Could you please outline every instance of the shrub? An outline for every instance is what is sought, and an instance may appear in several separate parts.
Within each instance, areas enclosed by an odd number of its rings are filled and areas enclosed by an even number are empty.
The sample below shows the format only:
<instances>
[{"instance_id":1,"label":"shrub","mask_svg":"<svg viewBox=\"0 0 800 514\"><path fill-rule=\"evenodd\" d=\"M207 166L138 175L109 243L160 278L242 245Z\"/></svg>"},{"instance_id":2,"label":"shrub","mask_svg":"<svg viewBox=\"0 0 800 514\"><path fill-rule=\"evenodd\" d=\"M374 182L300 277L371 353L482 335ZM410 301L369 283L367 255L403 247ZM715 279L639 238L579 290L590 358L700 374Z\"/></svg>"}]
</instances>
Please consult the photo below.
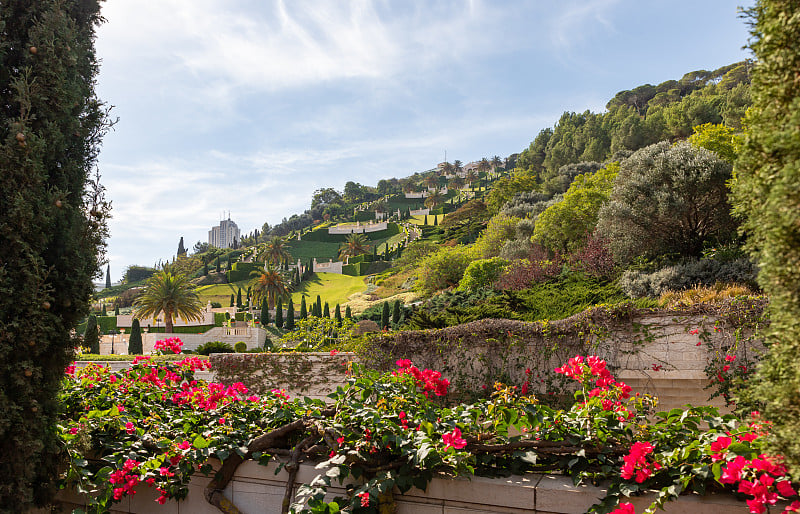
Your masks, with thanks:
<instances>
[{"instance_id":1,"label":"shrub","mask_svg":"<svg viewBox=\"0 0 800 514\"><path fill-rule=\"evenodd\" d=\"M222 306L220 302L212 301L211 303L211 307L214 308L221 308Z\"/></svg>"},{"instance_id":2,"label":"shrub","mask_svg":"<svg viewBox=\"0 0 800 514\"><path fill-rule=\"evenodd\" d=\"M416 275L415 287L424 294L429 294L442 289L457 286L476 252L472 247L458 246L451 247L442 247L436 252L427 256L419 263Z\"/></svg>"},{"instance_id":3,"label":"shrub","mask_svg":"<svg viewBox=\"0 0 800 514\"><path fill-rule=\"evenodd\" d=\"M709 151L684 142L672 145L666 141L640 149L622 163L610 199L600 210L598 228L600 235L609 239L616 259L620 262L627 262L639 255L654 257L660 254L673 253L683 256L699 257L706 242L720 243L730 240L736 228L727 198L727 182L731 177L731 165Z\"/></svg>"},{"instance_id":4,"label":"shrub","mask_svg":"<svg viewBox=\"0 0 800 514\"><path fill-rule=\"evenodd\" d=\"M484 258L491 258L499 255L501 249L507 240L515 239L516 233L516 227L520 219L499 214L490 219L485 230L475 243L475 247L478 254Z\"/></svg>"},{"instance_id":5,"label":"shrub","mask_svg":"<svg viewBox=\"0 0 800 514\"><path fill-rule=\"evenodd\" d=\"M211 341L206 343L199 346L195 351L196 354L208 356L212 353L235 353L235 349L229 344L224 342L218 341Z\"/></svg>"},{"instance_id":6,"label":"shrub","mask_svg":"<svg viewBox=\"0 0 800 514\"><path fill-rule=\"evenodd\" d=\"M615 274L616 268L610 248L608 240L603 238L590 236L586 243L580 249L569 256L569 261L571 269L583 272L590 277L611 279Z\"/></svg>"},{"instance_id":7,"label":"shrub","mask_svg":"<svg viewBox=\"0 0 800 514\"><path fill-rule=\"evenodd\" d=\"M236 353L243 353L247 351L247 345L246 343L242 341L237 341L239 342L236 342L233 348ZM214 352L217 353L221 353L219 352Z\"/></svg>"},{"instance_id":8,"label":"shrub","mask_svg":"<svg viewBox=\"0 0 800 514\"><path fill-rule=\"evenodd\" d=\"M747 258L741 258L733 261L723 262L712 259L695 260L672 266L665 267L657 271L649 273L644 271L628 270L620 278L619 284L623 291L631 298L651 297L656 298L669 291L681 291L696 286L713 286L718 283L739 284L753 289L757 289L756 277L758 268Z\"/></svg>"},{"instance_id":9,"label":"shrub","mask_svg":"<svg viewBox=\"0 0 800 514\"><path fill-rule=\"evenodd\" d=\"M499 257L491 257L493 258L475 260L469 264L464 273L463 277L458 286L458 290L473 290L480 289L492 286L509 263L508 261Z\"/></svg>"},{"instance_id":10,"label":"shrub","mask_svg":"<svg viewBox=\"0 0 800 514\"><path fill-rule=\"evenodd\" d=\"M718 303L724 300L745 296L755 296L754 292L746 286L733 284L733 285L718 283L713 286L694 286L689 289L677 292L673 291L666 292L661 295L658 302L661 307L672 309L678 309L688 307L697 304L711 304Z\"/></svg>"},{"instance_id":11,"label":"shrub","mask_svg":"<svg viewBox=\"0 0 800 514\"><path fill-rule=\"evenodd\" d=\"M515 261L508 265L495 284L495 288L501 290L520 290L525 289L534 284L546 281L560 274L562 269L561 257L557 254L551 257L541 246L534 246L533 251L526 260Z\"/></svg>"}]
</instances>

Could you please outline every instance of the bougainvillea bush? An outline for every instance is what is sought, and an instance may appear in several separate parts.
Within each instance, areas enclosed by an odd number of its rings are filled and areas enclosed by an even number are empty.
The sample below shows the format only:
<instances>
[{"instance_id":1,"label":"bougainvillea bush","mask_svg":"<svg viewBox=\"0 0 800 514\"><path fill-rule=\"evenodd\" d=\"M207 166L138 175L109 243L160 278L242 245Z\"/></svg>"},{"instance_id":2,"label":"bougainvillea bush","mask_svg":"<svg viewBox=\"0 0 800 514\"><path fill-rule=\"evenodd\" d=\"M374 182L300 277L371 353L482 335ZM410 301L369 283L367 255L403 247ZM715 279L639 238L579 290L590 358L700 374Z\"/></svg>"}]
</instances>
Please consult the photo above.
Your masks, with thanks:
<instances>
[{"instance_id":1,"label":"bougainvillea bush","mask_svg":"<svg viewBox=\"0 0 800 514\"><path fill-rule=\"evenodd\" d=\"M534 471L565 473L577 483L606 483L609 495L592 508L594 512L634 512L626 497L654 489L657 493L650 511L688 491L728 490L740 495L754 513L765 512L767 507L781 501L787 513L800 509L795 486L791 484L779 457L763 455L762 440L769 427L755 416L749 424L738 424L733 417L721 417L709 406L648 416L656 400L636 393L613 377L604 361L594 356L576 356L555 371L579 385L572 408L560 411L540 404L518 387L496 384L492 397L469 404L448 404L448 380L435 370L420 370L409 360L399 360L395 372L382 374L347 363L351 381L330 395L330 402L291 398L278 389L260 397L252 395L239 383L227 387L194 379L194 372L208 365L198 358L156 363L147 358L137 359L131 368L117 373L93 364L77 371L69 368L62 395L64 414L59 434L70 459L61 484L89 495L89 511L102 512L144 486L158 489L160 503L185 497L193 473L212 473L211 457L223 462L205 496L215 505L239 462L250 458L264 464L279 458L293 483L299 461L317 461L322 473L310 483L301 485L295 497L288 493L284 509L296 512L375 512L393 502L393 491L404 492L415 486L424 489L433 477L477 474L491 476ZM344 498L326 499L327 486L347 478L357 479Z\"/></svg>"}]
</instances>

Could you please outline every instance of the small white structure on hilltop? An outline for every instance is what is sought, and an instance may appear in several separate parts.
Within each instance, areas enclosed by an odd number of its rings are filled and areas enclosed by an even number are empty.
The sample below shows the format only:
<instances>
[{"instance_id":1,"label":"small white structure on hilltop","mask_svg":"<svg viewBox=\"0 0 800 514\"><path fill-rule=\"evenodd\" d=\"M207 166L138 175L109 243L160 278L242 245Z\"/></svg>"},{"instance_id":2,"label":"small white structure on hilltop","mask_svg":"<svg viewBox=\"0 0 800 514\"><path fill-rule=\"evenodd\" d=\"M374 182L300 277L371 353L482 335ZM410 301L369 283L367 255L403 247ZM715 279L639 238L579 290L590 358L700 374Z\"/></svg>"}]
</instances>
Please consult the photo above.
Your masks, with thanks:
<instances>
[{"instance_id":1,"label":"small white structure on hilltop","mask_svg":"<svg viewBox=\"0 0 800 514\"><path fill-rule=\"evenodd\" d=\"M221 220L219 226L212 227L208 234L209 235L208 240L209 245L221 248L232 248L237 245L240 240L240 231L236 223L230 219L230 214L229 212L227 220Z\"/></svg>"}]
</instances>

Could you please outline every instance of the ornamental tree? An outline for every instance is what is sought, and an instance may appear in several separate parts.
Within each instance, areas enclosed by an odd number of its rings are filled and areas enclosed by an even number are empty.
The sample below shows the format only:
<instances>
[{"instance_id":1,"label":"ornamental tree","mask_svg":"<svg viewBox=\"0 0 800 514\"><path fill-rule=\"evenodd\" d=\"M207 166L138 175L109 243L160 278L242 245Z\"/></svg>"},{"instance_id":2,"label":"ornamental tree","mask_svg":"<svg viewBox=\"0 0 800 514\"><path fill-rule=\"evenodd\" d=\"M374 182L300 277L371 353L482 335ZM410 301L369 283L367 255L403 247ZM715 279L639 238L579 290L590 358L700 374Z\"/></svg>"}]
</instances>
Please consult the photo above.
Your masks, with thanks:
<instances>
[{"instance_id":1,"label":"ornamental tree","mask_svg":"<svg viewBox=\"0 0 800 514\"><path fill-rule=\"evenodd\" d=\"M86 328L84 334L84 342L83 346L89 349L90 353L95 354L100 354L99 343L99 328L97 324L96 316L90 315L88 318Z\"/></svg>"},{"instance_id":2,"label":"ornamental tree","mask_svg":"<svg viewBox=\"0 0 800 514\"><path fill-rule=\"evenodd\" d=\"M732 183L736 213L744 219L743 231L749 237L749 248L760 264L759 282L770 299L769 309L771 322L768 354L760 366L753 396L763 400L765 416L774 422L772 445L783 453L795 477L800 477L800 440L797 436L797 428L800 424L800 402L797 395L800 390L800 301L800 197L797 192L800 181L800 83L797 79L800 74L800 11L796 2L776 0L760 0L748 13L751 20L752 49L757 59L752 74L753 107L749 110L744 124L746 128L744 145L736 167L736 180Z\"/></svg>"},{"instance_id":3,"label":"ornamental tree","mask_svg":"<svg viewBox=\"0 0 800 514\"><path fill-rule=\"evenodd\" d=\"M106 108L95 94L94 87L98 66L93 44L96 26L101 22L98 0L3 1L0 7L0 132L0 210L2 217L0 236L0 352L0 450L0 510L26 511L35 505L44 505L51 499L62 453L56 434L56 420L60 407L56 400L63 372L80 340L73 332L88 313L94 278L102 278L101 266L109 205L104 201L102 188L95 170L101 139L109 125Z\"/></svg>"},{"instance_id":4,"label":"ornamental tree","mask_svg":"<svg viewBox=\"0 0 800 514\"><path fill-rule=\"evenodd\" d=\"M138 319L134 318L132 322L130 335L128 343L128 353L132 355L143 355L143 344L142 340L141 333L140 323Z\"/></svg>"},{"instance_id":5,"label":"ornamental tree","mask_svg":"<svg viewBox=\"0 0 800 514\"><path fill-rule=\"evenodd\" d=\"M637 256L653 257L667 253L696 257L700 256L706 242L720 243L730 240L737 226L730 214L727 192L727 182L731 177L731 165L709 151L684 142L672 145L668 142L660 142L637 151L622 163L609 201L599 210L598 235L608 238L615 257L621 262L627 262Z\"/></svg>"}]
</instances>

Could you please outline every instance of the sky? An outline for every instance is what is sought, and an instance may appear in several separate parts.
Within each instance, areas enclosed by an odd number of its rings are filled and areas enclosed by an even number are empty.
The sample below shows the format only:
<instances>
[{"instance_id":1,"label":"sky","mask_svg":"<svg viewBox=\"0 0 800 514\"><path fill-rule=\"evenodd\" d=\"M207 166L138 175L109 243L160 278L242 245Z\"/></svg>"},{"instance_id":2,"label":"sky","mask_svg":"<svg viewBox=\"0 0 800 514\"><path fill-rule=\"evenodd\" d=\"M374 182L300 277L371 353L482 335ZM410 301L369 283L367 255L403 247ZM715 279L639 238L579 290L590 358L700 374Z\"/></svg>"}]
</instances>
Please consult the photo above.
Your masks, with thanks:
<instances>
[{"instance_id":1,"label":"sky","mask_svg":"<svg viewBox=\"0 0 800 514\"><path fill-rule=\"evenodd\" d=\"M747 28L734 1L717 0L656 2L636 0L486 1L336 0L107 0L103 5L104 24L97 29L96 49L101 62L96 91L119 121L104 138L98 164L113 209L107 251L112 281L119 281L128 265L150 265L173 258L181 236L189 250L229 213L244 234L308 209L314 191L329 186L341 191L348 180L374 187L381 178L404 177L433 167L443 160L468 162L496 155L504 157L525 149L542 128L552 127L564 111L600 111L618 91L678 78L691 70L710 70L747 58Z\"/></svg>"}]
</instances>

